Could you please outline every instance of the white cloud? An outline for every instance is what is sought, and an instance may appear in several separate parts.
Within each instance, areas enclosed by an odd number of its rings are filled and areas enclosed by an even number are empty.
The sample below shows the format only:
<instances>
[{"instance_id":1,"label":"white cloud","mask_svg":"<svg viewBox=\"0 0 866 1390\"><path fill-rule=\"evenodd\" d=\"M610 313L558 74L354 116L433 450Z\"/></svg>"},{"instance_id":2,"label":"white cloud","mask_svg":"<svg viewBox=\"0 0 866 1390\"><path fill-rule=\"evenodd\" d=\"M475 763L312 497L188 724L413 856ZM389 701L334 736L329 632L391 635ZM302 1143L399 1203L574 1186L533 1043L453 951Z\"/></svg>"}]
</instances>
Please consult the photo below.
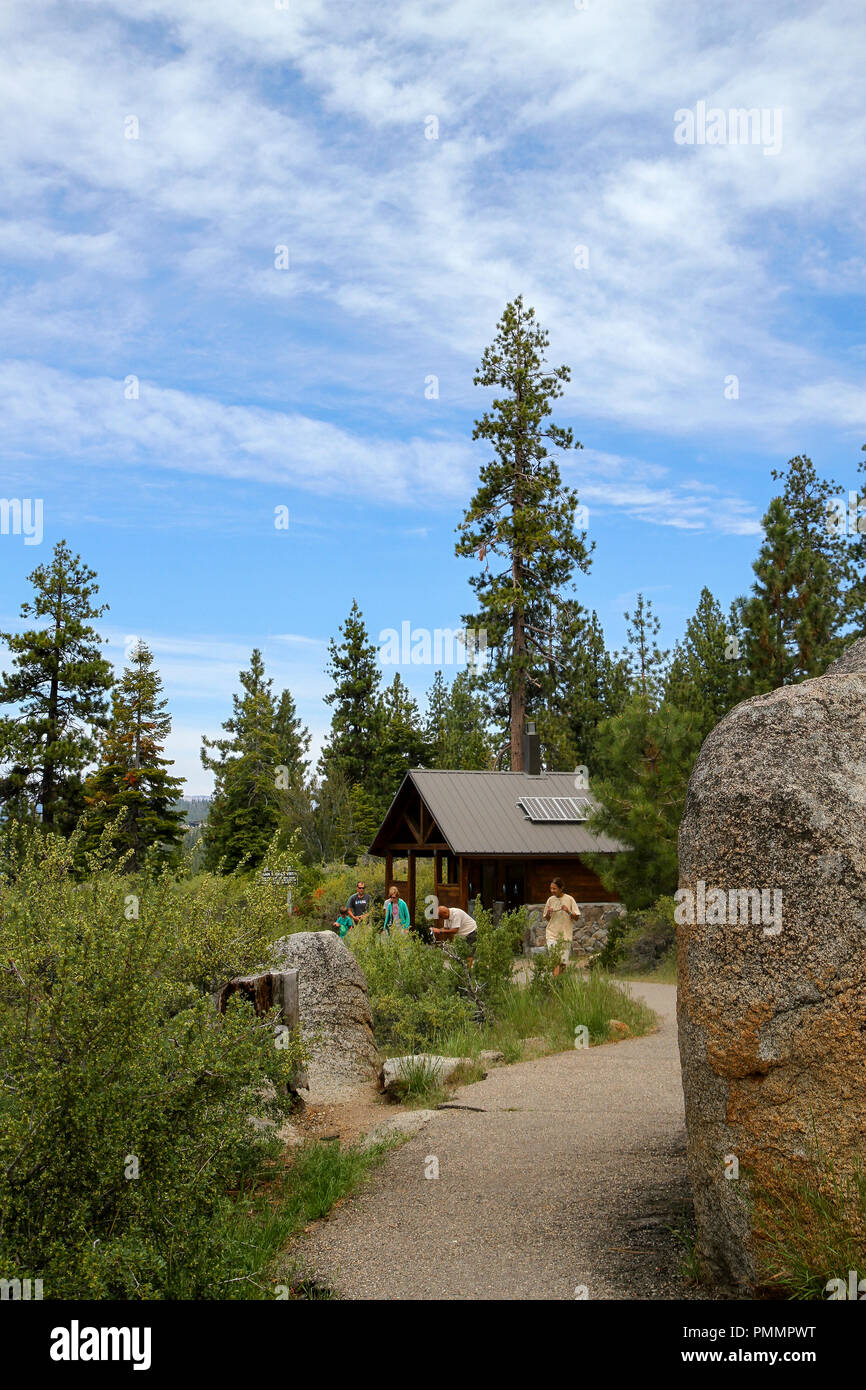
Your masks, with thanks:
<instances>
[{"instance_id":1,"label":"white cloud","mask_svg":"<svg viewBox=\"0 0 866 1390\"><path fill-rule=\"evenodd\" d=\"M139 400L125 400L122 382L83 379L27 363L0 363L0 408L9 450L64 452L79 463L131 467L142 462L199 475L251 481L323 495L387 495L394 504L423 511L464 500L472 486L478 455L458 436L407 440L362 438L323 421L250 407L226 407L218 402L141 382ZM751 533L758 529L748 504L734 496L695 495L695 483L679 484L663 466L583 449L561 459L564 480L578 486L581 499L658 524L689 529L716 528L735 533ZM318 642L298 635L277 634L273 640L285 643Z\"/></svg>"},{"instance_id":2,"label":"white cloud","mask_svg":"<svg viewBox=\"0 0 866 1390\"><path fill-rule=\"evenodd\" d=\"M718 23L701 5L566 3L404 3L376 12L294 0L287 10L226 0L144 0L134 8L98 1L52 12L56 41L46 45L42 7L11 7L2 18L3 138L10 192L0 248L17 269L0 301L0 331L18 355L0 370L0 405L9 458L36 457L290 485L324 496L386 494L399 506L444 507L465 496L481 455L468 441L467 415L480 407L471 374L506 299L521 289L551 332L551 356L574 369L560 412L586 443L614 428L792 452L807 429L841 429L854 438L866 425L863 357L835 352L831 336L805 332L787 298L812 248L811 284L832 294L863 284L856 241L864 219L849 177L866 138L858 52L837 37L857 8L842 0L793 17L782 4ZM579 463L583 499L660 525L751 532L756 521L746 501L690 495L668 470L601 477ZM757 148L681 148L673 142L673 111L697 101L784 109L784 149L770 160ZM121 382L130 371L141 376L141 400L124 402ZM273 268L274 245L290 245L291 271ZM427 374L440 377L440 400L422 399ZM439 115L439 140L423 138L427 114ZM574 268L574 245L589 247L589 269ZM123 138L127 115L139 117L138 140ZM728 375L740 378L739 399L724 398ZM78 375L53 366L74 359Z\"/></svg>"}]
</instances>

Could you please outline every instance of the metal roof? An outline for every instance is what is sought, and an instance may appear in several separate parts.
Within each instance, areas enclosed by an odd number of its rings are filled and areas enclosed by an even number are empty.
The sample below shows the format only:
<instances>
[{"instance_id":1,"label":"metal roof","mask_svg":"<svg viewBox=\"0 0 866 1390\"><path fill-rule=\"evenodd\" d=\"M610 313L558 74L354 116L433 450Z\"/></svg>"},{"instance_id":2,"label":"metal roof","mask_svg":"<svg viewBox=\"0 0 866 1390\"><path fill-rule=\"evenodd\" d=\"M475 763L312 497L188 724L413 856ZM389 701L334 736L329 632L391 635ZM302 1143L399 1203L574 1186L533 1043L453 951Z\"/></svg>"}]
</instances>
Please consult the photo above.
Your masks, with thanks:
<instances>
[{"instance_id":1,"label":"metal roof","mask_svg":"<svg viewBox=\"0 0 866 1390\"><path fill-rule=\"evenodd\" d=\"M408 772L371 847L371 853L381 853L388 845L390 827L398 815L411 784L418 791L454 855L573 855L583 853L612 853L627 850L627 846L607 835L592 832L585 824L530 821L517 802L524 797L573 797L575 790L573 772L548 772L537 775L519 772L414 769ZM599 803L583 788L579 792L595 807Z\"/></svg>"}]
</instances>

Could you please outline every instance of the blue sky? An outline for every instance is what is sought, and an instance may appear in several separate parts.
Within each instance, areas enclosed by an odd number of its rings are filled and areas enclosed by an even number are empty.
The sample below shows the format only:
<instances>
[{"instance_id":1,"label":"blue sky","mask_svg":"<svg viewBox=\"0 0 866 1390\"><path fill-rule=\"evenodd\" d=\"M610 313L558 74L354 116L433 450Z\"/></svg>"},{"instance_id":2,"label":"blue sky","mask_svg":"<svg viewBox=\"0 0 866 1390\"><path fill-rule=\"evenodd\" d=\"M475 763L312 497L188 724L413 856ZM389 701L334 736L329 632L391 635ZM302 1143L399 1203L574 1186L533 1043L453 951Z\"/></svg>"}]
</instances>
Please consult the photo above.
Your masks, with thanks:
<instances>
[{"instance_id":1,"label":"blue sky","mask_svg":"<svg viewBox=\"0 0 866 1390\"><path fill-rule=\"evenodd\" d=\"M585 446L562 465L589 510L595 562L577 590L617 646L637 590L650 594L672 646L706 583L725 605L748 585L773 468L800 451L848 488L866 440L862 66L866 48L860 3L727 5L628 0L326 4L311 0L137 0L137 4L8 0L0 13L0 112L5 192L0 230L0 496L44 499L43 544L0 534L0 624L15 626L28 574L62 535L100 575L109 657L121 665L126 639L141 635L155 650L176 723L169 748L192 793L211 785L197 758L201 734L217 731L253 645L261 646L277 688L290 686L319 746L329 718L322 700L327 642L357 597L374 640L385 627L452 628L470 604L470 563L453 556L454 530L486 454L470 433L488 398L471 378L506 301L522 292L551 334L551 359L574 373L557 415ZM676 143L676 113L699 105L777 112L782 147L769 154L761 143ZM401 672L415 694L429 687L433 670L412 666ZM274 507L289 507L289 529L274 530ZM424 396L428 377L438 377L438 399Z\"/></svg>"}]
</instances>

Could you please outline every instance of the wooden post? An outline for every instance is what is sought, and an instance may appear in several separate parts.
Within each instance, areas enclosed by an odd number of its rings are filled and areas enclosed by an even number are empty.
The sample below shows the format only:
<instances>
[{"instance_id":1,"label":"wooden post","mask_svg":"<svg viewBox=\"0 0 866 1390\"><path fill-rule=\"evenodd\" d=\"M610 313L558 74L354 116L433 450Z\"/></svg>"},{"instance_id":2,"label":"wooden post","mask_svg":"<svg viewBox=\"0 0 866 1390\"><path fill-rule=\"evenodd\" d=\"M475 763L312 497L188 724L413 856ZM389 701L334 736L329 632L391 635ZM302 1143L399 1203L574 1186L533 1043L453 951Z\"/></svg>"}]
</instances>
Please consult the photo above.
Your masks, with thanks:
<instances>
[{"instance_id":1,"label":"wooden post","mask_svg":"<svg viewBox=\"0 0 866 1390\"><path fill-rule=\"evenodd\" d=\"M299 969L293 969L275 974L275 981L279 982L275 1001L279 1003L281 1021L291 1028L300 1027L299 995Z\"/></svg>"},{"instance_id":2,"label":"wooden post","mask_svg":"<svg viewBox=\"0 0 866 1390\"><path fill-rule=\"evenodd\" d=\"M407 856L407 877L408 881L407 885L408 905L410 917L410 921L413 926L415 921L416 891L416 858L414 852L410 849Z\"/></svg>"}]
</instances>

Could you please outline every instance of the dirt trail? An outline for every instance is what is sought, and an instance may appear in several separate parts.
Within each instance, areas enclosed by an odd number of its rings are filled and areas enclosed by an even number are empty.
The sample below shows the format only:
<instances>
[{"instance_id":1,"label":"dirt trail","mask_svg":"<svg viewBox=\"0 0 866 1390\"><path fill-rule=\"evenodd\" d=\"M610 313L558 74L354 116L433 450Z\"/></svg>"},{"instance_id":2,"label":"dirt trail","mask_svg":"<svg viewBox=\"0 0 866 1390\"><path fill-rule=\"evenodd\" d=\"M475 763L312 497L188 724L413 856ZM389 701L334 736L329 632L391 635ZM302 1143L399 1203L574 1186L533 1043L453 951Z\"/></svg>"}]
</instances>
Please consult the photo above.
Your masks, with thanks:
<instances>
[{"instance_id":1,"label":"dirt trail","mask_svg":"<svg viewBox=\"0 0 866 1390\"><path fill-rule=\"evenodd\" d=\"M660 1031L647 1036L492 1069L485 1080L458 1090L455 1102L480 1109L436 1111L417 1135L388 1157L369 1183L300 1241L292 1256L345 1299L574 1299L582 1287L590 1299L695 1297L699 1292L681 1283L681 1248L672 1231L690 1211L673 985L647 984L630 987L660 1015Z\"/></svg>"}]
</instances>

